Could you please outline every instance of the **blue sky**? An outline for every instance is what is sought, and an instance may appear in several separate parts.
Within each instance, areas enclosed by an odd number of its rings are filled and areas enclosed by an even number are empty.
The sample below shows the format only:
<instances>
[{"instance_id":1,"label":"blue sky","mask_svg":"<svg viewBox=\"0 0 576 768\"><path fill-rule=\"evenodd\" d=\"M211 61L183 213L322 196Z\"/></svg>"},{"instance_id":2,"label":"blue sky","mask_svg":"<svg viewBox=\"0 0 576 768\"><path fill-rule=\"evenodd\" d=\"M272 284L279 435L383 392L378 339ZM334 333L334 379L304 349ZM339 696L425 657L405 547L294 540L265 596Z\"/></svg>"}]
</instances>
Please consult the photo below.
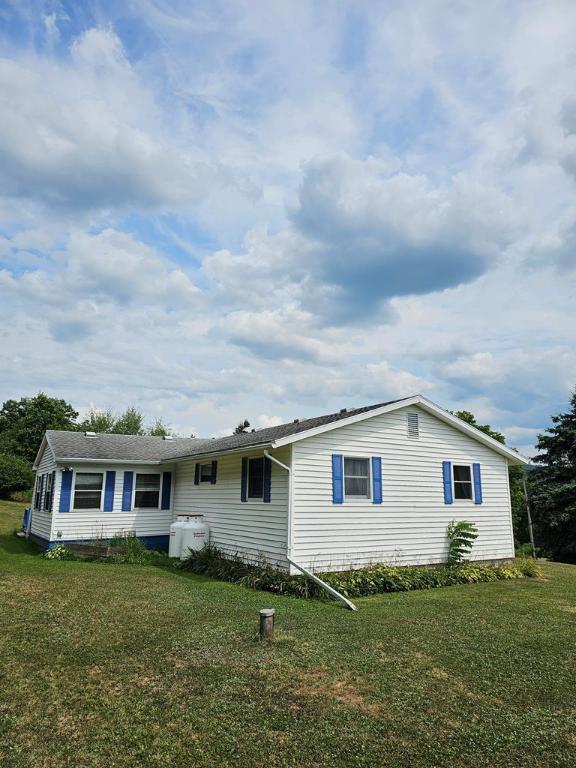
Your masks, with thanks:
<instances>
[{"instance_id":1,"label":"blue sky","mask_svg":"<svg viewBox=\"0 0 576 768\"><path fill-rule=\"evenodd\" d=\"M576 381L576 17L576 6L570 0L343 2L225 1L28 2L5 0L0 5L0 287L1 400L44 391L67 398L80 409L140 407L151 420L161 415L179 434L223 434L245 416L256 426L421 392L447 408L465 408L507 433L510 443L531 454L535 437L566 404Z\"/></svg>"}]
</instances>

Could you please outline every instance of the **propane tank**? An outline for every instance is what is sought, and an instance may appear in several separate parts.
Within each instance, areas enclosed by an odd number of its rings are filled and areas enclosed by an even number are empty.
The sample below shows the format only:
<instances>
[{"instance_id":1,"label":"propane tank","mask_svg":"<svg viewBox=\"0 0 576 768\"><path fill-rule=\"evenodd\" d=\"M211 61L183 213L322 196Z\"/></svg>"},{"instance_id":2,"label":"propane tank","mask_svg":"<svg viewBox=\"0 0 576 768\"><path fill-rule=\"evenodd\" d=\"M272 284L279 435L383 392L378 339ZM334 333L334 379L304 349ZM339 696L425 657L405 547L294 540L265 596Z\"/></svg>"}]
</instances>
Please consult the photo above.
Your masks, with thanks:
<instances>
[{"instance_id":1,"label":"propane tank","mask_svg":"<svg viewBox=\"0 0 576 768\"><path fill-rule=\"evenodd\" d=\"M181 548L180 559L184 559L189 556L190 550L194 551L198 551L208 544L209 540L209 527L203 520L203 516L196 516L188 519L183 526L181 536Z\"/></svg>"},{"instance_id":2,"label":"propane tank","mask_svg":"<svg viewBox=\"0 0 576 768\"><path fill-rule=\"evenodd\" d=\"M185 524L191 518L187 517L186 519L179 518L170 525L169 546L169 557L177 558L181 556L182 542L182 535Z\"/></svg>"}]
</instances>

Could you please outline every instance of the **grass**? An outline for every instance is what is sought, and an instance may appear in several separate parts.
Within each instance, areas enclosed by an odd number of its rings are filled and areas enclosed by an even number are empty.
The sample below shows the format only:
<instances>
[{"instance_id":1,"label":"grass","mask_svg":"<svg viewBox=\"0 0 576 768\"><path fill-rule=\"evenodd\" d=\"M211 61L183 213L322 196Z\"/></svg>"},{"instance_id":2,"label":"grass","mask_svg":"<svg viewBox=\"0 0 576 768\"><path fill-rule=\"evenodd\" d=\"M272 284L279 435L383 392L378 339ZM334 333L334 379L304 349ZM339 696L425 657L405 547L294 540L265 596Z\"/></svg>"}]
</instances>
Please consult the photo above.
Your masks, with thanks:
<instances>
[{"instance_id":1,"label":"grass","mask_svg":"<svg viewBox=\"0 0 576 768\"><path fill-rule=\"evenodd\" d=\"M10 535L20 521L22 505L0 502L0 763L2 768L166 766L221 767L355 766L509 768L572 766L576 763L576 684L573 654L576 613L576 566L546 564L546 578L470 585L358 599L359 613L350 613L335 603L274 596L192 575L145 566L48 561L38 557L33 546ZM277 640L271 645L256 642L259 607L277 608Z\"/></svg>"}]
</instances>

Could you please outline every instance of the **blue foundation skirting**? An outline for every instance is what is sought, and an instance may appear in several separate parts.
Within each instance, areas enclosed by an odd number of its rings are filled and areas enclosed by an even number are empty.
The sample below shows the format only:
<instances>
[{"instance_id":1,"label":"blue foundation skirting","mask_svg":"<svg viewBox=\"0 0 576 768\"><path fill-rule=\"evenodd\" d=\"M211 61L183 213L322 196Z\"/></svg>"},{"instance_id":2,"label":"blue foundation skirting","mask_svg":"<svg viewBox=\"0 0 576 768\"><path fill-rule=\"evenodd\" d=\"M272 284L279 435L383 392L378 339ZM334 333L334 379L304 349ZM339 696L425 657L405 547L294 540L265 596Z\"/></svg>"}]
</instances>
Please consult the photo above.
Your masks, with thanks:
<instances>
[{"instance_id":1,"label":"blue foundation skirting","mask_svg":"<svg viewBox=\"0 0 576 768\"><path fill-rule=\"evenodd\" d=\"M141 540L148 549L167 553L169 545L169 535L156 535L154 536L138 536L137 538ZM59 544L73 543L77 544L88 543L89 539L58 539L50 541L30 532L29 539L44 549L50 549Z\"/></svg>"}]
</instances>

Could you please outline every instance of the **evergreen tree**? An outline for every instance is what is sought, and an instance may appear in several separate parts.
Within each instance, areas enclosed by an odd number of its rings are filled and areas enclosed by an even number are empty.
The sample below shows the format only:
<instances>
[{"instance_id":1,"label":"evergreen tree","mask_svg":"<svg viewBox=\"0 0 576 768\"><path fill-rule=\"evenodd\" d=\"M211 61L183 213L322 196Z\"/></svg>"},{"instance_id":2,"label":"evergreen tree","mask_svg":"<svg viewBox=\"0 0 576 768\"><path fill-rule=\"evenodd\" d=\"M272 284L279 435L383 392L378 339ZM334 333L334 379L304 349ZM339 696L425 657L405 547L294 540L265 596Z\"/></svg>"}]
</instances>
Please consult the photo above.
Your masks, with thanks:
<instances>
[{"instance_id":1,"label":"evergreen tree","mask_svg":"<svg viewBox=\"0 0 576 768\"><path fill-rule=\"evenodd\" d=\"M250 427L250 422L246 419L245 419L239 423L234 430L233 434L241 434L247 432L247 431Z\"/></svg>"},{"instance_id":2,"label":"evergreen tree","mask_svg":"<svg viewBox=\"0 0 576 768\"><path fill-rule=\"evenodd\" d=\"M538 437L537 447L539 454L535 460L541 466L529 473L530 488L537 542L545 547L553 559L568 562L576 562L576 390L571 398L569 411L552 417L553 425Z\"/></svg>"}]
</instances>

